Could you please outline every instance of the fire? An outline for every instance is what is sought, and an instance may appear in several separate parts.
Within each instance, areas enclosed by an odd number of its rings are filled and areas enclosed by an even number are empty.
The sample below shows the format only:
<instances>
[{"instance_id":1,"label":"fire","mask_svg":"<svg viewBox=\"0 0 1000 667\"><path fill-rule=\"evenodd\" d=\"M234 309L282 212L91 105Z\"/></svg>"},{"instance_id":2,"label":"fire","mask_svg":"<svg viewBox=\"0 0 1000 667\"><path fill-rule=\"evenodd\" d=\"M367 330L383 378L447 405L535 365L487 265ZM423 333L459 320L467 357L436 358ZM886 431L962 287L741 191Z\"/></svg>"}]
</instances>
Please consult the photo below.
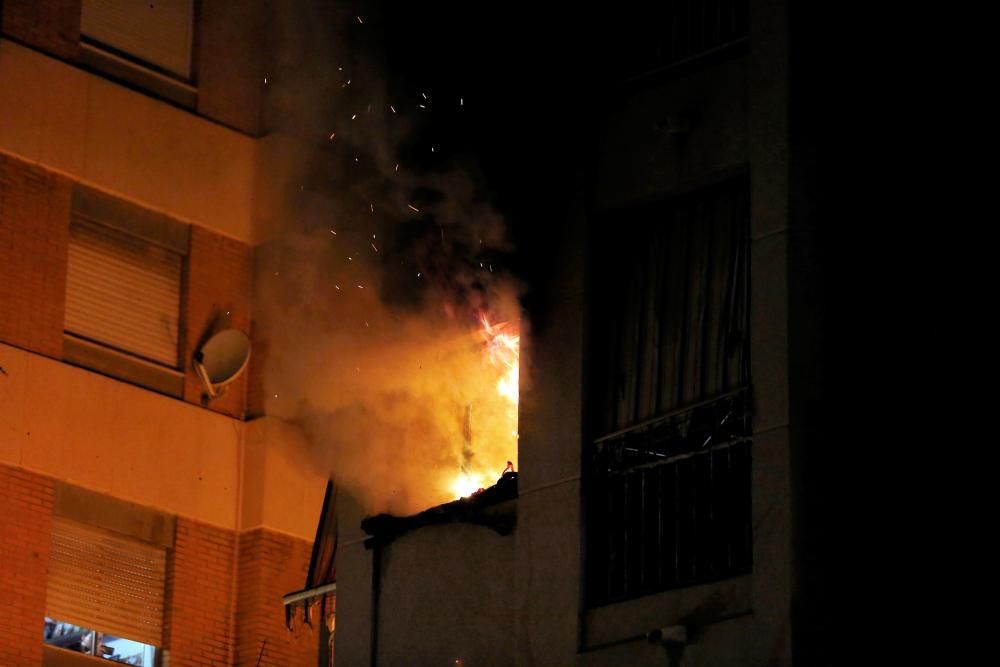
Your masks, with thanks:
<instances>
[{"instance_id":1,"label":"fire","mask_svg":"<svg viewBox=\"0 0 1000 667\"><path fill-rule=\"evenodd\" d=\"M452 484L451 490L456 498L464 498L473 495L487 485L483 483L479 476L474 476L468 473L462 472L456 477Z\"/></svg>"},{"instance_id":2,"label":"fire","mask_svg":"<svg viewBox=\"0 0 1000 667\"><path fill-rule=\"evenodd\" d=\"M500 332L502 325L491 325L487 318L482 316L483 334L486 340L489 360L492 365L501 369L503 374L497 382L496 387L499 394L509 401L514 412L514 424L516 428L516 411L519 395L519 348L520 336Z\"/></svg>"},{"instance_id":3,"label":"fire","mask_svg":"<svg viewBox=\"0 0 1000 667\"><path fill-rule=\"evenodd\" d=\"M519 387L519 350L520 336L506 331L507 324L492 324L486 316L482 316L480 334L485 343L484 372L496 374L494 398L487 400L493 410L492 418L488 420L489 426L485 424L468 424L471 440L475 432L475 438L481 441L485 438L492 440L488 444L493 451L499 446L507 447L509 451L507 458L516 458ZM451 483L450 491L457 498L467 497L495 483L495 460L472 460L471 456L463 458L461 471ZM508 468L513 471L513 464L508 460ZM480 469L473 469L474 462ZM474 449L472 441L468 448Z\"/></svg>"}]
</instances>

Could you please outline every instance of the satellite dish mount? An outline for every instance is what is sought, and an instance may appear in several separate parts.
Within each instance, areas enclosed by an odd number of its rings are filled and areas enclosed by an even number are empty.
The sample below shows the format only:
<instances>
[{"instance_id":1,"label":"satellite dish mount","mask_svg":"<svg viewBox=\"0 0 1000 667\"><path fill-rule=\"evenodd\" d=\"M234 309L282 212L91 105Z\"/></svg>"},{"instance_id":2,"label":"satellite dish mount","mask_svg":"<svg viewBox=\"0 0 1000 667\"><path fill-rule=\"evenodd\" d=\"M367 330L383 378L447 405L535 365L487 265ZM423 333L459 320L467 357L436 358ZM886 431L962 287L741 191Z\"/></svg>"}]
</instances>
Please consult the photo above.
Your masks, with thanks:
<instances>
[{"instance_id":1,"label":"satellite dish mount","mask_svg":"<svg viewBox=\"0 0 1000 667\"><path fill-rule=\"evenodd\" d=\"M246 368L250 355L250 340L245 333L237 329L225 329L212 336L194 355L194 370L204 385L208 399L215 399L225 394L229 386Z\"/></svg>"}]
</instances>

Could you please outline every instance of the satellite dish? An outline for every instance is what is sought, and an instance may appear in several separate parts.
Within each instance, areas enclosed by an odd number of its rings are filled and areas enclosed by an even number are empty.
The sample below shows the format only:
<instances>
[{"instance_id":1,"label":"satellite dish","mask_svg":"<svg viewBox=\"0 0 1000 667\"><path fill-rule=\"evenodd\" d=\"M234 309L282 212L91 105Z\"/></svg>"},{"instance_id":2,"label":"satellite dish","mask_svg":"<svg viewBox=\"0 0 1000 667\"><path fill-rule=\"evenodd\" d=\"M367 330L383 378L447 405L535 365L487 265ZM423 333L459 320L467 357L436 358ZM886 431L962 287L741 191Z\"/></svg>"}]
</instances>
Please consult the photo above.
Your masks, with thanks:
<instances>
[{"instance_id":1,"label":"satellite dish","mask_svg":"<svg viewBox=\"0 0 1000 667\"><path fill-rule=\"evenodd\" d=\"M203 383L210 398L216 398L224 394L229 385L246 369L250 355L250 340L245 333L237 329L227 329L213 335L194 355L194 364L196 372Z\"/></svg>"}]
</instances>

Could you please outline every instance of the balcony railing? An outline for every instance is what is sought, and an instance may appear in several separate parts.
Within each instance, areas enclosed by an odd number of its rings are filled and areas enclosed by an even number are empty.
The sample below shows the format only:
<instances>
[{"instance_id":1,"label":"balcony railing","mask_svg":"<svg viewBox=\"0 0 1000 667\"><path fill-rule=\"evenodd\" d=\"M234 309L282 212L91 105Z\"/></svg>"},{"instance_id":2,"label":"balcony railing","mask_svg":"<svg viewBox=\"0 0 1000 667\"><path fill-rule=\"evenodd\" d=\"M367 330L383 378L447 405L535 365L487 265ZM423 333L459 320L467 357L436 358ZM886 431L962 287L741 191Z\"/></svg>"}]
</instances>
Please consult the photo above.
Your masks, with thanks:
<instances>
[{"instance_id":1,"label":"balcony railing","mask_svg":"<svg viewBox=\"0 0 1000 667\"><path fill-rule=\"evenodd\" d=\"M588 598L593 607L650 593L718 580L747 573L751 568L751 453L749 391L741 389L675 411L597 439L592 445L588 500Z\"/></svg>"},{"instance_id":2,"label":"balcony railing","mask_svg":"<svg viewBox=\"0 0 1000 667\"><path fill-rule=\"evenodd\" d=\"M624 79L630 79L670 67L745 42L748 35L749 17L747 0L667 0L663 2L644 4L623 12L619 19L627 26L632 38L618 55L618 66Z\"/></svg>"}]
</instances>

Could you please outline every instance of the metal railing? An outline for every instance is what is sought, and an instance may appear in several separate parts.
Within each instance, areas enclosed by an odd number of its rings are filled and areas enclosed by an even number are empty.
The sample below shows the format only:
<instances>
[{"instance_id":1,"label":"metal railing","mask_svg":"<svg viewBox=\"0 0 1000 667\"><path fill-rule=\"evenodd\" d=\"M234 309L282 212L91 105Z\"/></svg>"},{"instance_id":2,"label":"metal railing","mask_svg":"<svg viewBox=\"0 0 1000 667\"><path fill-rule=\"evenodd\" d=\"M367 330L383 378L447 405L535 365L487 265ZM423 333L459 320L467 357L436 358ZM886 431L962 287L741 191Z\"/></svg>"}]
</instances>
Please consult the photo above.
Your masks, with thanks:
<instances>
[{"instance_id":1,"label":"metal railing","mask_svg":"<svg viewBox=\"0 0 1000 667\"><path fill-rule=\"evenodd\" d=\"M680 409L594 440L588 486L588 597L592 605L605 604L655 592L713 581L750 572L752 557L750 520L751 458L749 391L740 389Z\"/></svg>"},{"instance_id":2,"label":"metal railing","mask_svg":"<svg viewBox=\"0 0 1000 667\"><path fill-rule=\"evenodd\" d=\"M626 80L685 62L747 40L749 25L748 0L667 0L640 6L624 19L635 36L619 57L621 72Z\"/></svg>"}]
</instances>

